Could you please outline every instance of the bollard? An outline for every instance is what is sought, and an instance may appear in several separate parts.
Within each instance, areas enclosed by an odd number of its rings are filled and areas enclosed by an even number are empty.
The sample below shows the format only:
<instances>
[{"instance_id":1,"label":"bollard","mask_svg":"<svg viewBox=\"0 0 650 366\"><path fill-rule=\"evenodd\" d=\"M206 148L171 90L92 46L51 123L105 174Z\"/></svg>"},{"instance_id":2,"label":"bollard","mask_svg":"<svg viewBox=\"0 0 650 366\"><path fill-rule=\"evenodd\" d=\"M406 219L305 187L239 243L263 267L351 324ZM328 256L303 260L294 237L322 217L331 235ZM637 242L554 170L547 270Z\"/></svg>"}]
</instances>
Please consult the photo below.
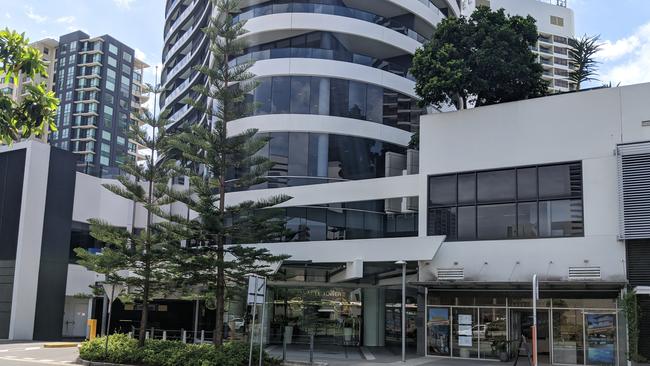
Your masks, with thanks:
<instances>
[{"instance_id":1,"label":"bollard","mask_svg":"<svg viewBox=\"0 0 650 366\"><path fill-rule=\"evenodd\" d=\"M310 348L309 363L312 364L313 364L313 360L314 342L314 334L311 334L310 337Z\"/></svg>"},{"instance_id":2,"label":"bollard","mask_svg":"<svg viewBox=\"0 0 650 366\"><path fill-rule=\"evenodd\" d=\"M150 338L150 334L147 330L145 333L145 339L149 339Z\"/></svg>"},{"instance_id":3,"label":"bollard","mask_svg":"<svg viewBox=\"0 0 650 366\"><path fill-rule=\"evenodd\" d=\"M286 360L287 344L286 333L285 336L283 338L283 346L282 361L285 362Z\"/></svg>"},{"instance_id":4,"label":"bollard","mask_svg":"<svg viewBox=\"0 0 650 366\"><path fill-rule=\"evenodd\" d=\"M205 337L205 331L203 330L201 330L201 335L200 339L201 343L204 343Z\"/></svg>"},{"instance_id":5,"label":"bollard","mask_svg":"<svg viewBox=\"0 0 650 366\"><path fill-rule=\"evenodd\" d=\"M163 330L162 336L162 340L167 340L167 334L166 330Z\"/></svg>"},{"instance_id":6,"label":"bollard","mask_svg":"<svg viewBox=\"0 0 650 366\"><path fill-rule=\"evenodd\" d=\"M183 328L181 331L181 337L182 343L186 343L186 332Z\"/></svg>"},{"instance_id":7,"label":"bollard","mask_svg":"<svg viewBox=\"0 0 650 366\"><path fill-rule=\"evenodd\" d=\"M91 340L91 341L96 338L97 322L97 320L95 319L88 319L87 322L89 329L89 340Z\"/></svg>"},{"instance_id":8,"label":"bollard","mask_svg":"<svg viewBox=\"0 0 650 366\"><path fill-rule=\"evenodd\" d=\"M129 338L133 338L133 332L128 332L128 334L127 334Z\"/></svg>"},{"instance_id":9,"label":"bollard","mask_svg":"<svg viewBox=\"0 0 650 366\"><path fill-rule=\"evenodd\" d=\"M151 339L155 339L155 330L153 326L151 329Z\"/></svg>"}]
</instances>

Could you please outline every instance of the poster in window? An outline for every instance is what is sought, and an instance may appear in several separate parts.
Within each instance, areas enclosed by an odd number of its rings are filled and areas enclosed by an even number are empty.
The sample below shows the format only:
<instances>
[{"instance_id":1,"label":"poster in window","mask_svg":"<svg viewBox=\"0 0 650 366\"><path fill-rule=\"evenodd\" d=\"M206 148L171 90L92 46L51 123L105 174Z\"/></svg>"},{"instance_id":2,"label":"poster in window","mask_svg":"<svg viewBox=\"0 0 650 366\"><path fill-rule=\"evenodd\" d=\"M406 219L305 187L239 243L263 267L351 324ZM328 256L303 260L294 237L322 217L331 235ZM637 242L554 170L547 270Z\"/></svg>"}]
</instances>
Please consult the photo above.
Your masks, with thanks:
<instances>
[{"instance_id":1,"label":"poster in window","mask_svg":"<svg viewBox=\"0 0 650 366\"><path fill-rule=\"evenodd\" d=\"M428 351L430 355L449 356L450 354L450 318L450 312L448 308L428 308L428 337L429 349Z\"/></svg>"},{"instance_id":2,"label":"poster in window","mask_svg":"<svg viewBox=\"0 0 650 366\"><path fill-rule=\"evenodd\" d=\"M472 337L470 336L459 336L458 341L459 346L462 347L472 347Z\"/></svg>"},{"instance_id":3,"label":"poster in window","mask_svg":"<svg viewBox=\"0 0 650 366\"><path fill-rule=\"evenodd\" d=\"M605 314L589 313L585 314L587 342L587 363L593 365L612 365L616 363L616 321L615 314Z\"/></svg>"},{"instance_id":4,"label":"poster in window","mask_svg":"<svg viewBox=\"0 0 650 366\"><path fill-rule=\"evenodd\" d=\"M460 314L458 316L458 320L459 324L467 325L471 325L472 323L472 315L468 315Z\"/></svg>"},{"instance_id":5,"label":"poster in window","mask_svg":"<svg viewBox=\"0 0 650 366\"><path fill-rule=\"evenodd\" d=\"M470 325L464 325L460 324L459 327L458 332L459 336L472 336L472 326Z\"/></svg>"}]
</instances>

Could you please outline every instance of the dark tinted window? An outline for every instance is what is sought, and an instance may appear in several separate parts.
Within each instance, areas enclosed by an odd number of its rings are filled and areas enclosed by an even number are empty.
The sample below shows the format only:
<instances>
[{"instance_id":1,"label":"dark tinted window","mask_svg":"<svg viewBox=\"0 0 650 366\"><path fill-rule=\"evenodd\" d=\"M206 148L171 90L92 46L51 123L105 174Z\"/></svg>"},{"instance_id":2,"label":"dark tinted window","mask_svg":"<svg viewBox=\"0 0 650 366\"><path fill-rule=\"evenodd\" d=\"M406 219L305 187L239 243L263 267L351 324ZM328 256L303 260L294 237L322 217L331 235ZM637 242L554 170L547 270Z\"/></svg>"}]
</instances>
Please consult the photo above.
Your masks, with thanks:
<instances>
[{"instance_id":1,"label":"dark tinted window","mask_svg":"<svg viewBox=\"0 0 650 366\"><path fill-rule=\"evenodd\" d=\"M478 236L479 239L495 239L514 238L516 231L516 204L500 204L498 205L490 205L478 206L477 216Z\"/></svg>"},{"instance_id":2,"label":"dark tinted window","mask_svg":"<svg viewBox=\"0 0 650 366\"><path fill-rule=\"evenodd\" d=\"M554 198L572 196L580 196L582 193L582 182L581 168L580 164L572 164L568 165L562 165L539 167L539 192L540 198Z\"/></svg>"},{"instance_id":3,"label":"dark tinted window","mask_svg":"<svg viewBox=\"0 0 650 366\"><path fill-rule=\"evenodd\" d=\"M271 113L271 97L272 93L271 90L272 84L271 79L262 79L254 91L254 98L257 103L255 107L255 114L267 114Z\"/></svg>"},{"instance_id":4,"label":"dark tinted window","mask_svg":"<svg viewBox=\"0 0 650 366\"><path fill-rule=\"evenodd\" d=\"M476 206L469 206L465 207L458 207L458 240L472 240L476 239Z\"/></svg>"},{"instance_id":5,"label":"dark tinted window","mask_svg":"<svg viewBox=\"0 0 650 366\"><path fill-rule=\"evenodd\" d=\"M349 81L349 87L348 112L347 116L358 119L365 119L366 115L366 85L367 84L353 81Z\"/></svg>"},{"instance_id":6,"label":"dark tinted window","mask_svg":"<svg viewBox=\"0 0 650 366\"><path fill-rule=\"evenodd\" d=\"M427 219L429 235L449 235L447 240L492 240L518 238L560 237L583 236L584 232L582 197L582 163L569 163L549 165L443 175L429 177L428 197L429 215L433 215Z\"/></svg>"},{"instance_id":7,"label":"dark tinted window","mask_svg":"<svg viewBox=\"0 0 650 366\"><path fill-rule=\"evenodd\" d=\"M537 202L527 202L523 203L518 203L518 219L517 236L521 238L533 238L538 236L538 228L537 219L538 215Z\"/></svg>"},{"instance_id":8,"label":"dark tinted window","mask_svg":"<svg viewBox=\"0 0 650 366\"><path fill-rule=\"evenodd\" d=\"M296 114L309 114L310 110L310 77L291 77L291 113Z\"/></svg>"},{"instance_id":9,"label":"dark tinted window","mask_svg":"<svg viewBox=\"0 0 650 366\"><path fill-rule=\"evenodd\" d=\"M522 169L517 169L517 191L518 199L537 199L537 168L526 168Z\"/></svg>"},{"instance_id":10,"label":"dark tinted window","mask_svg":"<svg viewBox=\"0 0 650 366\"><path fill-rule=\"evenodd\" d=\"M515 170L501 170L503 171L480 172L477 174L478 188L478 202L488 202L512 200L515 199Z\"/></svg>"},{"instance_id":11,"label":"dark tinted window","mask_svg":"<svg viewBox=\"0 0 650 366\"><path fill-rule=\"evenodd\" d=\"M290 89L290 77L273 77L272 100L272 113L279 114L289 113L290 109L290 98L291 94Z\"/></svg>"},{"instance_id":12,"label":"dark tinted window","mask_svg":"<svg viewBox=\"0 0 650 366\"><path fill-rule=\"evenodd\" d=\"M476 174L472 173L467 174L458 174L458 200L459 204L474 204L476 200Z\"/></svg>"},{"instance_id":13,"label":"dark tinted window","mask_svg":"<svg viewBox=\"0 0 650 366\"><path fill-rule=\"evenodd\" d=\"M446 240L456 240L456 207L451 208L439 208L429 209L428 214L428 219L427 228L429 235L445 235L447 236Z\"/></svg>"},{"instance_id":14,"label":"dark tinted window","mask_svg":"<svg viewBox=\"0 0 650 366\"><path fill-rule=\"evenodd\" d=\"M456 190L457 184L455 175L432 177L429 181L429 205L456 205Z\"/></svg>"},{"instance_id":15,"label":"dark tinted window","mask_svg":"<svg viewBox=\"0 0 650 366\"><path fill-rule=\"evenodd\" d=\"M308 176L308 162L309 156L306 152L308 151L309 138L307 133L291 133L289 139L289 156L292 158L289 160L288 175L291 176Z\"/></svg>"},{"instance_id":16,"label":"dark tinted window","mask_svg":"<svg viewBox=\"0 0 650 366\"><path fill-rule=\"evenodd\" d=\"M555 201L543 201L539 203L539 224L541 237L556 237L579 236L583 235L583 209L581 200L559 200Z\"/></svg>"}]
</instances>

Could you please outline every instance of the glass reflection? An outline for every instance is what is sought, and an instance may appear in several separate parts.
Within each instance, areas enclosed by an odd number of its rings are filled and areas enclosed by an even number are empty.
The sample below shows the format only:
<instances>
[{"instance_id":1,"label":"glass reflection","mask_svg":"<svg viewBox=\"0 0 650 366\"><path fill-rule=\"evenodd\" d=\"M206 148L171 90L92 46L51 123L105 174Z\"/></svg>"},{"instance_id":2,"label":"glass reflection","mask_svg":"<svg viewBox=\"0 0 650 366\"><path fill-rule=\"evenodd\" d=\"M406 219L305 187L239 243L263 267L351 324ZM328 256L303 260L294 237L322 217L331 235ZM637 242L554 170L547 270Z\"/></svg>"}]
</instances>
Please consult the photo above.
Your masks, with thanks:
<instances>
[{"instance_id":1,"label":"glass reflection","mask_svg":"<svg viewBox=\"0 0 650 366\"><path fill-rule=\"evenodd\" d=\"M258 78L259 86L247 97L240 109L253 115L280 114L311 114L326 115L356 119L379 123L411 132L416 132L419 122L419 118L424 112L417 104L417 100L389 89L382 88L374 85L341 79L300 76L278 76L269 78Z\"/></svg>"}]
</instances>

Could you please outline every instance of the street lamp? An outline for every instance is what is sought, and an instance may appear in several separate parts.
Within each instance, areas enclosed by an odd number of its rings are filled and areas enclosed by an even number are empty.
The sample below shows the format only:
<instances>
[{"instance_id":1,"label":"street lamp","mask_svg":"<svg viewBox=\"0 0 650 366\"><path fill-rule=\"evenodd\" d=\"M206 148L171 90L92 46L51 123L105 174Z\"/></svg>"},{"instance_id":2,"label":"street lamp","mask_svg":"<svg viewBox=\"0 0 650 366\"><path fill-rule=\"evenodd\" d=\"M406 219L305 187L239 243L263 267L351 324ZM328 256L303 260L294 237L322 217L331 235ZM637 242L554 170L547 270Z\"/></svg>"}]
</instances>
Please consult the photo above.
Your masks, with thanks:
<instances>
[{"instance_id":1,"label":"street lamp","mask_svg":"<svg viewBox=\"0 0 650 366\"><path fill-rule=\"evenodd\" d=\"M402 355L402 362L406 362L406 303L405 305L406 297L406 268L407 262L403 260L400 260L394 263L402 266L402 289L401 312L401 321Z\"/></svg>"}]
</instances>

